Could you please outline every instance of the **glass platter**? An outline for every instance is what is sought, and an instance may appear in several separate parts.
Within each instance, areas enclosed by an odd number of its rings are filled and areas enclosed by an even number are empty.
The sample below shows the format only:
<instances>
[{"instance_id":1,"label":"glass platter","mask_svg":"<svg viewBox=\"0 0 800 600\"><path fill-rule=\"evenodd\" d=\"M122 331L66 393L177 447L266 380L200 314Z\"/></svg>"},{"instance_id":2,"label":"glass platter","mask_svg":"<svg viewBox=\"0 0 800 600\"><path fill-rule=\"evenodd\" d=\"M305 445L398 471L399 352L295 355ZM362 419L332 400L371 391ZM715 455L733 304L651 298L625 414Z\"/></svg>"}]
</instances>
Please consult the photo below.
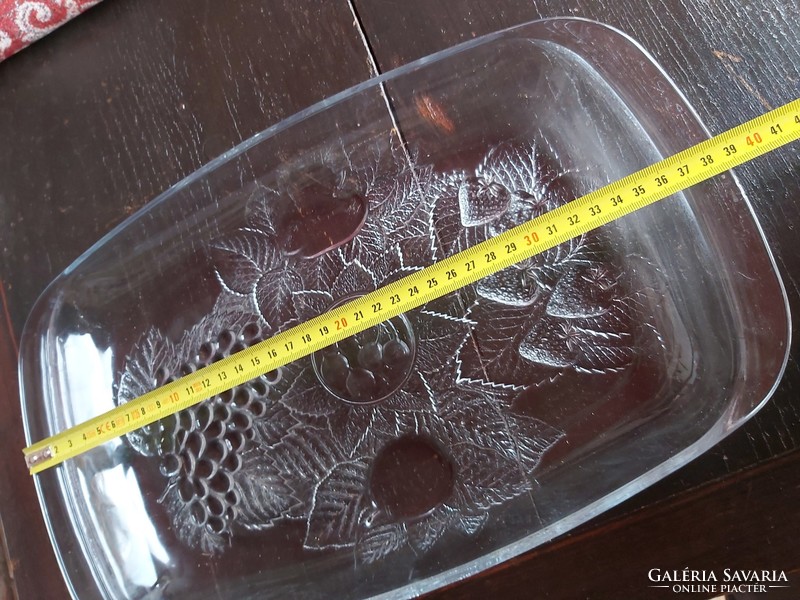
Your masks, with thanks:
<instances>
[{"instance_id":1,"label":"glass platter","mask_svg":"<svg viewBox=\"0 0 800 600\"><path fill-rule=\"evenodd\" d=\"M783 288L755 217L734 176L726 174L237 388L46 471L35 479L52 541L71 593L80 598L352 598L413 596L480 571L565 532L677 469L737 428L767 400L782 372L789 347L789 315ZM690 106L648 54L620 32L588 20L556 19L531 23L462 44L350 89L255 136L168 190L101 240L53 282L33 308L23 336L20 365L27 439L37 441L367 291L522 222L708 137Z\"/></svg>"}]
</instances>

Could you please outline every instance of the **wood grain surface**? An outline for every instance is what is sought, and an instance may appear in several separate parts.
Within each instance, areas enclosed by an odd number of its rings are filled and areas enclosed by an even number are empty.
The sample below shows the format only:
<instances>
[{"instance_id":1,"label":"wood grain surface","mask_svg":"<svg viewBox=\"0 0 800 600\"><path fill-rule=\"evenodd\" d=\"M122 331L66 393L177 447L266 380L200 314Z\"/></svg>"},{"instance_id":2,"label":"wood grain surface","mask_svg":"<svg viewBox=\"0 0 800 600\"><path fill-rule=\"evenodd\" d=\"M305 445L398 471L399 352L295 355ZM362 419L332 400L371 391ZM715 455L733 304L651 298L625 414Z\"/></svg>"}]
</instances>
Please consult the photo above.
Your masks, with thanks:
<instances>
[{"instance_id":1,"label":"wood grain surface","mask_svg":"<svg viewBox=\"0 0 800 600\"><path fill-rule=\"evenodd\" d=\"M5 542L5 536L2 522L0 522L0 600L10 600L12 597L12 584L10 580L9 569L8 570L9 558L7 548Z\"/></svg>"},{"instance_id":2,"label":"wood grain surface","mask_svg":"<svg viewBox=\"0 0 800 600\"><path fill-rule=\"evenodd\" d=\"M562 15L590 18L613 25L640 41L676 83L713 133L800 96L800 10L794 0L735 3L704 0L572 0L437 0L351 0L245 0L236 3L190 0L120 2L109 0L0 65L0 313L0 445L7 459L0 462L0 514L5 525L15 593L23 600L67 597L45 530L31 480L17 456L23 444L16 379L16 346L27 313L48 282L102 235L162 191L233 145L299 110L371 76L420 57L483 34L534 19ZM800 485L800 368L796 342L785 376L772 401L745 427L684 469L570 535L445 590L431 594L431 598L510 597L595 600L662 597L646 591L649 568L785 568L794 586L793 596L770 592L769 598L797 598L800 581L799 517ZM800 314L800 255L797 244L800 186L798 150L794 145L736 170L754 205L785 280L793 313Z\"/></svg>"}]
</instances>

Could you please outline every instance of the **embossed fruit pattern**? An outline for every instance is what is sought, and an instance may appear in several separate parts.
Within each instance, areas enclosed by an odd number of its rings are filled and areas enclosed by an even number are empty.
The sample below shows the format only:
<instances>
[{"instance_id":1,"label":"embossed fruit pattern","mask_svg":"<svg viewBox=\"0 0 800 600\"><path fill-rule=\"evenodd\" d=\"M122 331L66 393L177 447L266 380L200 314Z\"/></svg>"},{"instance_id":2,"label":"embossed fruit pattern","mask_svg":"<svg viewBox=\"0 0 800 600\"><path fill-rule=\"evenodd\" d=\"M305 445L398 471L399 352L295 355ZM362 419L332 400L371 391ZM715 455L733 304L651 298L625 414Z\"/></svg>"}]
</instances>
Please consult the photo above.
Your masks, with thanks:
<instances>
[{"instance_id":1,"label":"embossed fruit pattern","mask_svg":"<svg viewBox=\"0 0 800 600\"><path fill-rule=\"evenodd\" d=\"M159 462L166 486L161 500L180 540L207 553L222 553L244 530L263 530L288 519L305 524L305 549L351 548L357 562L371 563L403 549L424 553L451 530L472 536L486 526L492 510L531 490L532 476L544 455L565 433L514 408L514 395L575 371L587 376L620 374L661 338L639 307L657 286L657 272L645 261L628 256L620 269L598 234L586 234L487 278L473 286L392 319L265 376L128 436L134 450ZM600 183L588 173L565 168L552 147L509 143L492 148L472 171L439 172L425 165L409 165L399 152L360 167L323 159L313 169L291 174L273 185L255 184L247 206L247 224L210 247L221 291L214 310L176 344L154 329L131 351L119 384L118 402L125 402L162 383L217 359L545 212Z\"/></svg>"}]
</instances>

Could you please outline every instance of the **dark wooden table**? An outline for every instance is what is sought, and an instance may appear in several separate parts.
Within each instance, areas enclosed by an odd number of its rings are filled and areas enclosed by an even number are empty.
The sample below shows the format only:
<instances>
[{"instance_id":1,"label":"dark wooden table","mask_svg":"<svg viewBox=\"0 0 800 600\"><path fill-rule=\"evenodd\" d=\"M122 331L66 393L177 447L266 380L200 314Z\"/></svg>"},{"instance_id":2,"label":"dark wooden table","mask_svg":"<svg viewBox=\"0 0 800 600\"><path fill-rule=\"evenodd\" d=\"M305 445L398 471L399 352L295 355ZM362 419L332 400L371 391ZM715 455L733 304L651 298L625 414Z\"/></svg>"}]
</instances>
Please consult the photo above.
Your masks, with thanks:
<instances>
[{"instance_id":1,"label":"dark wooden table","mask_svg":"<svg viewBox=\"0 0 800 600\"><path fill-rule=\"evenodd\" d=\"M673 78L710 129L716 132L800 96L800 10L795 0L734 3L699 0L438 0L243 0L235 3L210 0L108 0L0 66L0 448L0 509L12 574L11 586L21 600L66 597L31 483L19 454L23 441L16 376L16 347L26 315L44 286L94 241L165 188L244 139L299 110L367 78L472 37L541 17L566 15L586 17L615 25L641 42ZM800 599L800 418L798 350L794 343L788 368L774 399L752 421L713 450L664 481L576 531L490 571L431 595L436 598L519 597L565 599L676 598L680 595L646 589L648 569L750 569L786 570L792 587L762 597ZM800 260L796 230L800 225L800 160L796 144L739 169L741 183L753 201L786 283L793 312L800 315Z\"/></svg>"}]
</instances>

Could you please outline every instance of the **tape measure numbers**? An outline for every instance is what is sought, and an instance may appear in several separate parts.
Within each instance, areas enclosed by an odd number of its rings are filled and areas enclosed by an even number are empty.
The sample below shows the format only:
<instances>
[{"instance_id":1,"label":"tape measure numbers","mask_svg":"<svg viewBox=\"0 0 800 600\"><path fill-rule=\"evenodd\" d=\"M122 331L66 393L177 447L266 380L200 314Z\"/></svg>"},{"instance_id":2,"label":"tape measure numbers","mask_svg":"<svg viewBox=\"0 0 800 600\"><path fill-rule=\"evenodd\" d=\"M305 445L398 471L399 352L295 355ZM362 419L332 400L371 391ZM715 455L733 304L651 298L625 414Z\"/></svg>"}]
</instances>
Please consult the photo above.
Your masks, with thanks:
<instances>
[{"instance_id":1,"label":"tape measure numbers","mask_svg":"<svg viewBox=\"0 0 800 600\"><path fill-rule=\"evenodd\" d=\"M32 445L23 451L31 474L35 474L115 438L189 407L375 325L433 300L682 190L800 138L800 103L798 99L562 206L552 211L370 293L350 301L299 325L155 390L99 416Z\"/></svg>"}]
</instances>

